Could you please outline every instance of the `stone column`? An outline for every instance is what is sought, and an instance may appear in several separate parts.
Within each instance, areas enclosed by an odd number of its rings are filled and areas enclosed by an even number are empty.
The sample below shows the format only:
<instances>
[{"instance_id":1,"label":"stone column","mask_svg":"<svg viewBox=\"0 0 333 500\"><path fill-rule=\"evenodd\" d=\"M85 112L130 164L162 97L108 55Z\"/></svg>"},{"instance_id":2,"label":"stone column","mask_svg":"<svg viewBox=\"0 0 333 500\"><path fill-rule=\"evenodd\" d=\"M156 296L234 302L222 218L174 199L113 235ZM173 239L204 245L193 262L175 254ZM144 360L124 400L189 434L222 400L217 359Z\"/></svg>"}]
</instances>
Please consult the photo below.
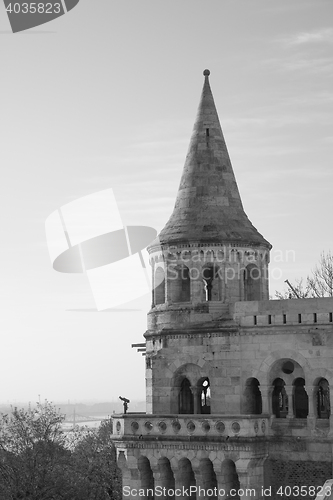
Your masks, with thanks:
<instances>
[{"instance_id":1,"label":"stone column","mask_svg":"<svg viewBox=\"0 0 333 500\"><path fill-rule=\"evenodd\" d=\"M253 500L253 496L250 495L250 491L249 490L250 488L248 484L248 473L244 471L245 472L238 472L238 476L240 485L239 492L239 496L240 500L250 499L251 498Z\"/></svg>"},{"instance_id":2,"label":"stone column","mask_svg":"<svg viewBox=\"0 0 333 500\"><path fill-rule=\"evenodd\" d=\"M314 399L316 391L316 388L312 386L308 387L304 387L305 391L306 390L308 397L308 418L313 418L317 415L315 415L314 403Z\"/></svg>"},{"instance_id":3,"label":"stone column","mask_svg":"<svg viewBox=\"0 0 333 500\"><path fill-rule=\"evenodd\" d=\"M167 260L166 259L166 264L164 269L165 275L165 302L166 304L170 304L171 302L171 290L169 278L169 267L171 267L176 264L173 262L174 261L170 262Z\"/></svg>"},{"instance_id":4,"label":"stone column","mask_svg":"<svg viewBox=\"0 0 333 500\"><path fill-rule=\"evenodd\" d=\"M155 305L155 285L154 287L155 279L155 265L154 263L151 267L151 281L152 285L151 290L151 298L152 300L151 307L152 309Z\"/></svg>"},{"instance_id":5,"label":"stone column","mask_svg":"<svg viewBox=\"0 0 333 500\"><path fill-rule=\"evenodd\" d=\"M293 386L291 385L285 385L285 389L288 399L288 411L287 418L294 418L293 399Z\"/></svg>"},{"instance_id":6,"label":"stone column","mask_svg":"<svg viewBox=\"0 0 333 500\"><path fill-rule=\"evenodd\" d=\"M139 471L136 467L135 469L126 467L125 468L121 467L122 476L123 492L123 496L130 499L130 500L134 500L138 498L138 493L141 486L140 483Z\"/></svg>"},{"instance_id":7,"label":"stone column","mask_svg":"<svg viewBox=\"0 0 333 500\"><path fill-rule=\"evenodd\" d=\"M221 300L222 302L226 302L227 300L226 295L225 276L225 269L226 267L225 260L221 263L220 268L220 272L221 290ZM224 259L226 258L224 255Z\"/></svg>"},{"instance_id":8,"label":"stone column","mask_svg":"<svg viewBox=\"0 0 333 500\"><path fill-rule=\"evenodd\" d=\"M202 294L203 283L201 277L201 268L198 267L198 265L193 265L190 270L191 295L191 301L194 303L199 303L202 301L201 292Z\"/></svg>"},{"instance_id":9,"label":"stone column","mask_svg":"<svg viewBox=\"0 0 333 500\"><path fill-rule=\"evenodd\" d=\"M154 483L154 489L159 488L159 489L161 492L164 485L163 486L163 481L161 475L160 469L158 465L151 465L152 473L153 471ZM159 493L158 497L162 499L166 499L166 495L162 494L161 496Z\"/></svg>"},{"instance_id":10,"label":"stone column","mask_svg":"<svg viewBox=\"0 0 333 500\"><path fill-rule=\"evenodd\" d=\"M308 408L307 425L309 433L315 428L316 415L314 401L317 387L311 386L307 387L304 387L307 393L308 397Z\"/></svg>"},{"instance_id":11,"label":"stone column","mask_svg":"<svg viewBox=\"0 0 333 500\"><path fill-rule=\"evenodd\" d=\"M183 489L184 483L183 478L181 474L181 472L178 467L178 463L176 464L170 462L170 465L174 475L175 483L175 491L178 490L180 491L180 494L175 495L175 499L177 499L181 500L184 498L183 493Z\"/></svg>"},{"instance_id":12,"label":"stone column","mask_svg":"<svg viewBox=\"0 0 333 500\"><path fill-rule=\"evenodd\" d=\"M225 491L225 480L224 476L221 471L221 467L217 470L214 468L217 481L218 493L218 500L225 500L227 497L227 491ZM221 493L225 492L224 493L224 494Z\"/></svg>"},{"instance_id":13,"label":"stone column","mask_svg":"<svg viewBox=\"0 0 333 500\"><path fill-rule=\"evenodd\" d=\"M261 393L262 403L262 413L271 415L272 413L272 406L271 395L272 389L270 386L264 385L260 385L259 388Z\"/></svg>"},{"instance_id":14,"label":"stone column","mask_svg":"<svg viewBox=\"0 0 333 500\"><path fill-rule=\"evenodd\" d=\"M193 405L194 413L195 415L200 413L199 402L198 397L198 393L201 388L196 386L191 386L191 391L193 395Z\"/></svg>"},{"instance_id":15,"label":"stone column","mask_svg":"<svg viewBox=\"0 0 333 500\"><path fill-rule=\"evenodd\" d=\"M250 493L249 491L247 492L246 490L249 490L249 477L248 464L249 466L250 459L240 459L235 462L236 470L237 472L240 485L239 488L240 492L239 496L241 500L244 500L248 498L251 498ZM253 496L252 499L253 500Z\"/></svg>"},{"instance_id":16,"label":"stone column","mask_svg":"<svg viewBox=\"0 0 333 500\"><path fill-rule=\"evenodd\" d=\"M193 468L193 472L194 472L197 490L196 496L198 500L206 500L205 489L204 480L203 482L202 472L200 468L199 467L197 468Z\"/></svg>"}]
</instances>

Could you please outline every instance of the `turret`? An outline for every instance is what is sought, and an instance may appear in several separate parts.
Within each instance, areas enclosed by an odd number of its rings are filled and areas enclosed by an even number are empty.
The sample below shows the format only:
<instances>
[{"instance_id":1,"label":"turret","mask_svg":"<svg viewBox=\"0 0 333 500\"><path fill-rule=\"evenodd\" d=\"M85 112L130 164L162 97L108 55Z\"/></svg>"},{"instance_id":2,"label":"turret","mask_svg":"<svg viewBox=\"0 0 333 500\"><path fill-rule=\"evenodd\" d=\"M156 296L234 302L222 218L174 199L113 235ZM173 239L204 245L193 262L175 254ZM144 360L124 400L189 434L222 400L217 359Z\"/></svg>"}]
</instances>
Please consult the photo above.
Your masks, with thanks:
<instances>
[{"instance_id":1,"label":"turret","mask_svg":"<svg viewBox=\"0 0 333 500\"><path fill-rule=\"evenodd\" d=\"M222 317L229 317L229 305L237 301L268 299L268 269L270 244L251 223L244 210L218 116L209 82L209 70L204 70L205 79L200 102L173 212L158 238L149 248L153 272L153 288L152 309L150 313L149 329L175 328L181 324L191 323L191 326Z\"/></svg>"}]
</instances>

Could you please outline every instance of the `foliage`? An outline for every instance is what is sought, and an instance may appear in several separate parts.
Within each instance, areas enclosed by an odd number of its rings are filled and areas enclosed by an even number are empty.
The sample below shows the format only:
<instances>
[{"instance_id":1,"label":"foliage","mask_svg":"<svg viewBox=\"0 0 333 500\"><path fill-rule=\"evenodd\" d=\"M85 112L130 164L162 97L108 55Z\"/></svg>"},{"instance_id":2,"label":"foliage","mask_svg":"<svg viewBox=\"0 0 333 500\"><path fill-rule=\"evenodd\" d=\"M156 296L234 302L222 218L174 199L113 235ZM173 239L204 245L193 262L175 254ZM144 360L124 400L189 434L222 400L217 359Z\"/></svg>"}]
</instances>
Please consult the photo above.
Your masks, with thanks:
<instances>
[{"instance_id":1,"label":"foliage","mask_svg":"<svg viewBox=\"0 0 333 500\"><path fill-rule=\"evenodd\" d=\"M121 484L119 472L116 465L115 450L111 440L112 426L110 421L103 422L97 431L77 428L68 433L63 431L64 416L59 414L52 404L46 402L28 410L14 408L11 415L0 415L0 500L121 500Z\"/></svg>"},{"instance_id":2,"label":"foliage","mask_svg":"<svg viewBox=\"0 0 333 500\"><path fill-rule=\"evenodd\" d=\"M322 252L319 263L315 268L313 272L311 277L308 277L307 281L308 285L312 292L314 297L333 297L333 255L331 251L328 251L327 255L323 252Z\"/></svg>"},{"instance_id":3,"label":"foliage","mask_svg":"<svg viewBox=\"0 0 333 500\"><path fill-rule=\"evenodd\" d=\"M303 283L303 279L298 280L296 279L294 283L290 284L292 285L292 289L288 287L288 290L284 290L282 293L277 291L275 293L275 297L278 299L288 299L307 298L311 297L310 289L309 288L307 284L305 286Z\"/></svg>"},{"instance_id":4,"label":"foliage","mask_svg":"<svg viewBox=\"0 0 333 500\"><path fill-rule=\"evenodd\" d=\"M122 496L121 489L122 486L120 473L116 465L116 452L111 440L112 430L112 420L104 420L97 431L89 430L84 434L74 450L73 457L75 466L75 470L80 480L80 485L82 492L80 499L99 500L113 499L114 500L121 500Z\"/></svg>"},{"instance_id":5,"label":"foliage","mask_svg":"<svg viewBox=\"0 0 333 500\"><path fill-rule=\"evenodd\" d=\"M308 276L306 280L306 284L303 284L303 279L297 280L291 284L293 289L289 288L282 293L275 291L275 297L279 299L312 298L329 297L333 297L333 253L329 251L326 253L322 251L319 262L312 272L311 276Z\"/></svg>"}]
</instances>

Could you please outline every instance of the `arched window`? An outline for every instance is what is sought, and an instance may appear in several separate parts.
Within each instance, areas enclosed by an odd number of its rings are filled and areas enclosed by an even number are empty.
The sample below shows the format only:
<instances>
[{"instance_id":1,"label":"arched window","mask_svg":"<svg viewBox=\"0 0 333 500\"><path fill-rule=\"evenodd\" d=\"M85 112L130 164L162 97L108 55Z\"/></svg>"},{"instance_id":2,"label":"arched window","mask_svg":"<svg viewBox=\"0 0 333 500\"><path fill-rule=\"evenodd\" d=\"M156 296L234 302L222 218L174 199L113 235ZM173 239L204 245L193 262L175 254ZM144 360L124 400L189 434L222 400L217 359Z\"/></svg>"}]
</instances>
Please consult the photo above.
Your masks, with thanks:
<instances>
[{"instance_id":1,"label":"arched window","mask_svg":"<svg viewBox=\"0 0 333 500\"><path fill-rule=\"evenodd\" d=\"M211 412L211 400L210 383L208 378L206 378L200 383L199 388L199 403L198 407L199 409L199 413L204 414L210 414Z\"/></svg>"},{"instance_id":2,"label":"arched window","mask_svg":"<svg viewBox=\"0 0 333 500\"><path fill-rule=\"evenodd\" d=\"M274 379L273 385L274 387L272 395L272 404L273 414L278 418L286 418L288 411L288 397L285 390L285 382L280 378Z\"/></svg>"},{"instance_id":3,"label":"arched window","mask_svg":"<svg viewBox=\"0 0 333 500\"><path fill-rule=\"evenodd\" d=\"M317 414L318 418L323 419L329 419L331 411L330 408L330 394L328 381L323 378L318 382L317 401Z\"/></svg>"},{"instance_id":4,"label":"arched window","mask_svg":"<svg viewBox=\"0 0 333 500\"><path fill-rule=\"evenodd\" d=\"M246 382L244 393L243 404L243 414L262 414L262 399L261 392L259 388L259 381L255 378L249 378Z\"/></svg>"},{"instance_id":5,"label":"arched window","mask_svg":"<svg viewBox=\"0 0 333 500\"><path fill-rule=\"evenodd\" d=\"M205 265L202 271L202 276L204 287L204 295L206 301L216 301L220 300L220 283L219 268L212 264L209 265Z\"/></svg>"},{"instance_id":6,"label":"arched window","mask_svg":"<svg viewBox=\"0 0 333 500\"><path fill-rule=\"evenodd\" d=\"M175 303L184 302L188 302L191 300L190 289L190 276L189 269L184 265L180 266L176 266L172 268L169 275L168 282L170 285L170 291L171 301Z\"/></svg>"},{"instance_id":7,"label":"arched window","mask_svg":"<svg viewBox=\"0 0 333 500\"><path fill-rule=\"evenodd\" d=\"M164 271L162 267L157 267L156 272L155 270L154 289L154 298L153 302L155 305L162 304L165 302L165 275Z\"/></svg>"},{"instance_id":8,"label":"arched window","mask_svg":"<svg viewBox=\"0 0 333 500\"><path fill-rule=\"evenodd\" d=\"M297 418L306 418L308 414L308 396L305 389L305 380L302 378L296 378L293 383L294 387L293 395L294 395L293 401L294 405L294 416Z\"/></svg>"},{"instance_id":9,"label":"arched window","mask_svg":"<svg viewBox=\"0 0 333 500\"><path fill-rule=\"evenodd\" d=\"M256 301L260 300L260 271L257 266L253 264L249 264L244 271L244 294L245 300L250 301Z\"/></svg>"},{"instance_id":10,"label":"arched window","mask_svg":"<svg viewBox=\"0 0 333 500\"><path fill-rule=\"evenodd\" d=\"M185 377L181 383L179 395L179 414L193 414L194 412L194 404L193 395L191 390L191 386L189 380Z\"/></svg>"}]
</instances>

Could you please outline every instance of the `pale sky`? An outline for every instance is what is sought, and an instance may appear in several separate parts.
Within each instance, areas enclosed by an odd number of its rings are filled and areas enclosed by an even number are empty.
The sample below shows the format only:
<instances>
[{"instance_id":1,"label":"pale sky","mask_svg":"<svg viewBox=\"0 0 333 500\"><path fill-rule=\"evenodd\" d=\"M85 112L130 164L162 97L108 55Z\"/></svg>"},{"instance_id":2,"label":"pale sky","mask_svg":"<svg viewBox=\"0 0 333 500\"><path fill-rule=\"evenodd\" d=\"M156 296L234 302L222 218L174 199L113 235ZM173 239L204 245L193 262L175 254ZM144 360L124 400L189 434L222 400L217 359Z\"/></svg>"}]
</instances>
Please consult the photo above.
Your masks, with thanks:
<instances>
[{"instance_id":1,"label":"pale sky","mask_svg":"<svg viewBox=\"0 0 333 500\"><path fill-rule=\"evenodd\" d=\"M94 301L85 275L60 274L52 269L45 238L45 219L64 204L108 188L113 188L124 224L149 226L161 230L172 211L203 83L203 69L211 69L210 82L246 213L255 226L273 246L271 265L279 279L271 280L270 292L284 289L283 280L306 277L318 260L322 250L332 249L333 63L333 5L331 0L168 0L113 1L107 0L82 0L70 13L47 24L22 33L12 34L4 7L0 5L1 80L1 229L2 233L0 402L35 401L40 397L55 401L109 401L121 395L131 399L144 398L144 358L129 345L143 340L150 301L149 295L108 312L94 312Z\"/></svg>"}]
</instances>

